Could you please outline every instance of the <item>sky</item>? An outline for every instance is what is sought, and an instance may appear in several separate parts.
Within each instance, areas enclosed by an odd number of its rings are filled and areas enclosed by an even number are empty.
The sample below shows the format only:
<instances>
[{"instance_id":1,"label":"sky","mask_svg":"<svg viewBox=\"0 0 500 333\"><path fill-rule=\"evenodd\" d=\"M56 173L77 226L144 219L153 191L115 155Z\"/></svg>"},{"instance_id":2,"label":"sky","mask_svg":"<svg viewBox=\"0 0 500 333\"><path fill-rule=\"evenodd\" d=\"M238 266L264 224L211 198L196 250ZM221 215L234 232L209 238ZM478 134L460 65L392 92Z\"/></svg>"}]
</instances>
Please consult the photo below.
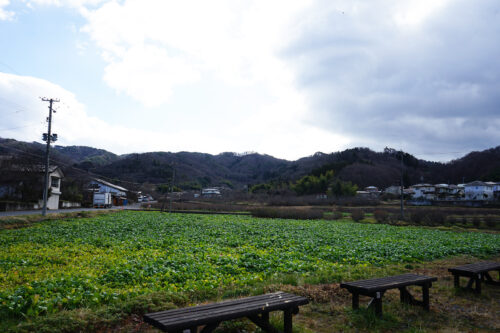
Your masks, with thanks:
<instances>
[{"instance_id":1,"label":"sky","mask_svg":"<svg viewBox=\"0 0 500 333\"><path fill-rule=\"evenodd\" d=\"M0 0L0 137L40 142L47 125L48 105L41 97L56 98L53 131L58 134L60 145L85 145L108 150L118 154L154 151L187 151L211 153L252 151L291 160L321 152L328 153L355 147L367 147L380 152L385 147L400 149L427 160L450 161L474 150L483 150L500 145L500 2L496 0L304 0L243 1L229 0L195 1L137 0Z\"/></svg>"}]
</instances>

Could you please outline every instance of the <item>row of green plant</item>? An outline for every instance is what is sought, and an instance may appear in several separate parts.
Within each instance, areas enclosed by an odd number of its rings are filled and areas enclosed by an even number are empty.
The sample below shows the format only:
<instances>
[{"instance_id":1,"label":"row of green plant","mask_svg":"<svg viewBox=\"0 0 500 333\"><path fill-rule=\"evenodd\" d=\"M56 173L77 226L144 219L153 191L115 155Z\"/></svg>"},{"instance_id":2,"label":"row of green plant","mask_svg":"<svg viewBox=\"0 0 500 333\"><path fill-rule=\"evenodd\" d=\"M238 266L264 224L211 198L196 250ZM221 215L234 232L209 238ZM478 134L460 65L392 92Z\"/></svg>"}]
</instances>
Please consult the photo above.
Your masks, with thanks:
<instances>
[{"instance_id":1,"label":"row of green plant","mask_svg":"<svg viewBox=\"0 0 500 333\"><path fill-rule=\"evenodd\" d=\"M195 292L200 293L229 288L241 288L285 274L294 274L305 277L342 272L353 267L363 267L393 263L410 263L461 254L480 256L500 252L500 235L476 233L457 233L411 227L397 227L381 224L363 224L322 220L259 219L247 216L168 214L156 212L119 212L92 218L69 219L62 221L47 221L28 228L0 231L0 321L12 318L32 318L69 309L94 308L106 304L114 304L139 296L161 291L174 293Z\"/></svg>"}]
</instances>

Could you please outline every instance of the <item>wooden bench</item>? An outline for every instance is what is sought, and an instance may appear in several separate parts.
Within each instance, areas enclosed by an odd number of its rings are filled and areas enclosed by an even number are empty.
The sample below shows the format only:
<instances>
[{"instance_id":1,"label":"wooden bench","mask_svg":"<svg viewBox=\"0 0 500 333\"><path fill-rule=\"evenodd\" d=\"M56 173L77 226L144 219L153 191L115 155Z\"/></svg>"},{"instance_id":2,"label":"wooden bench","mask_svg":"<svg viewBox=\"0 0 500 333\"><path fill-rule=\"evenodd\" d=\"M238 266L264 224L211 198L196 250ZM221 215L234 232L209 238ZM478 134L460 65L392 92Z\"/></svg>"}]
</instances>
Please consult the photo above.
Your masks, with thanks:
<instances>
[{"instance_id":1,"label":"wooden bench","mask_svg":"<svg viewBox=\"0 0 500 333\"><path fill-rule=\"evenodd\" d=\"M432 281L437 281L437 277L430 277L422 275L412 274L405 274L401 275L350 282L340 284L340 288L346 288L352 295L352 305L353 309L359 309L359 295L373 297L367 308L374 308L375 312L378 316L382 316L382 298L386 290L398 288L400 291L400 298L401 302L413 305L421 305L425 310L429 311L429 289L432 285ZM422 286L423 301L416 300L405 287L412 285Z\"/></svg>"},{"instance_id":2,"label":"wooden bench","mask_svg":"<svg viewBox=\"0 0 500 333\"><path fill-rule=\"evenodd\" d=\"M198 332L198 327L205 326L201 331L203 333L213 332L221 322L246 317L266 332L270 332L275 333L280 332L269 323L269 313L273 311L284 311L284 333L292 333L292 315L298 313L299 306L309 303L307 298L287 293L279 292L204 305L203 305L152 313L144 315L144 321L166 332L184 332L184 330L193 333Z\"/></svg>"},{"instance_id":3,"label":"wooden bench","mask_svg":"<svg viewBox=\"0 0 500 333\"><path fill-rule=\"evenodd\" d=\"M481 294L481 283L483 282L487 284L500 286L500 263L492 262L481 262L455 267L447 270L452 273L454 277L454 286L459 289L460 285L460 276L468 277L469 279L466 289L475 291L477 294ZM489 273L491 271L498 271L499 275L499 281L494 281ZM475 282L475 288L472 287Z\"/></svg>"}]
</instances>

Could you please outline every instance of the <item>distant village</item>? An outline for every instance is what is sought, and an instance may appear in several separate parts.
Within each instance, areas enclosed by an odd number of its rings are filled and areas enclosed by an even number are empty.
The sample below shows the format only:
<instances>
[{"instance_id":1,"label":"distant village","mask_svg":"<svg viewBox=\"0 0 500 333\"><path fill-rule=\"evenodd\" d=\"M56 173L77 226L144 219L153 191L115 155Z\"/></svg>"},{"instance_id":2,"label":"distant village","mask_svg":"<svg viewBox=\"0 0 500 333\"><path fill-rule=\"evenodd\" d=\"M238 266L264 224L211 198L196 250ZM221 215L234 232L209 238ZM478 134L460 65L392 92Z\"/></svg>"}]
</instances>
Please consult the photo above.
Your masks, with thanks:
<instances>
[{"instance_id":1,"label":"distant village","mask_svg":"<svg viewBox=\"0 0 500 333\"><path fill-rule=\"evenodd\" d=\"M492 182L474 181L469 183L455 185L451 184L416 184L403 189L399 186L391 186L382 190L374 186L369 186L355 195L360 198L383 200L400 198L401 194L408 205L454 205L478 207L493 204L500 202L500 182ZM64 176L63 171L57 166L50 166L49 171L49 193L47 203L47 208L52 210L62 208L80 207L84 202L87 206L98 207L126 206L132 202L144 203L155 201L151 195L129 190L102 179L94 178L83 188L84 198L79 202L71 202L59 200L62 193L61 183ZM43 166L28 167L20 167L16 166L13 170L17 176L4 179L0 184L0 210L40 209L42 205L41 192L42 176ZM229 189L218 187L213 187L189 192L176 193L177 197L188 195L192 198L207 198L222 197L224 192ZM325 193L316 196L321 199L327 199ZM38 195L40 191L40 198L32 197Z\"/></svg>"},{"instance_id":2,"label":"distant village","mask_svg":"<svg viewBox=\"0 0 500 333\"><path fill-rule=\"evenodd\" d=\"M133 202L144 203L150 203L155 201L152 195L143 193L140 191L133 191L99 178L95 178L87 182L83 190L84 194L82 200L78 202L72 202L60 199L64 190L62 187L62 180L65 176L61 168L52 164L49 168L48 196L47 201L47 209L52 210L68 208L76 208L84 206L88 206L96 208L105 208L123 206L127 206ZM3 165L4 176L0 182L0 211L19 210L32 210L41 209L43 203L42 190L44 166L40 165L31 165L27 166L23 165ZM195 198L199 197L208 198L221 197L221 188L205 188L190 195Z\"/></svg>"},{"instance_id":3,"label":"distant village","mask_svg":"<svg viewBox=\"0 0 500 333\"><path fill-rule=\"evenodd\" d=\"M500 201L500 182L492 182L474 181L469 183L455 185L453 184L416 184L403 189L403 196L407 201L408 204L419 205L445 204L453 204L469 206L480 206L484 203ZM397 197L401 196L401 186L390 186L384 190L380 190L374 186L368 186L362 191L357 191L357 196L371 198L377 198L386 195Z\"/></svg>"}]
</instances>

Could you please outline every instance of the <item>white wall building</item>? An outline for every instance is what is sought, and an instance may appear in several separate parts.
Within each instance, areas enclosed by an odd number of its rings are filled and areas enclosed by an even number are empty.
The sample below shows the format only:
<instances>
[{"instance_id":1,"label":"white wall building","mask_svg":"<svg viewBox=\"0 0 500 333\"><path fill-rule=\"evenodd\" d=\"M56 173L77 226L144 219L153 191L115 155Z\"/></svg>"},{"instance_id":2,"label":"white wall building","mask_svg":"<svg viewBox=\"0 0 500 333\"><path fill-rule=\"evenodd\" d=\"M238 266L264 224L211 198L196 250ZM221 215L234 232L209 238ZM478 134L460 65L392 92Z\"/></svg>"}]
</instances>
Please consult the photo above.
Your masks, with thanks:
<instances>
[{"instance_id":1,"label":"white wall building","mask_svg":"<svg viewBox=\"0 0 500 333\"><path fill-rule=\"evenodd\" d=\"M47 209L54 210L59 209L59 199L61 194L62 194L61 190L61 186L62 178L64 178L64 175L61 169L57 166L49 166L49 179L48 190L47 205ZM43 199L40 199L39 202L40 207L43 207Z\"/></svg>"},{"instance_id":2,"label":"white wall building","mask_svg":"<svg viewBox=\"0 0 500 333\"><path fill-rule=\"evenodd\" d=\"M436 190L435 186L431 184L417 184L410 187L413 191L414 192L413 197L413 199L420 200L435 200L436 196L435 194Z\"/></svg>"},{"instance_id":3,"label":"white wall building","mask_svg":"<svg viewBox=\"0 0 500 333\"><path fill-rule=\"evenodd\" d=\"M95 191L99 193L112 193L113 196L120 197L126 197L126 192L128 192L128 190L124 188L114 184L108 182L101 179L95 179L90 182L90 185L94 190Z\"/></svg>"},{"instance_id":4,"label":"white wall building","mask_svg":"<svg viewBox=\"0 0 500 333\"><path fill-rule=\"evenodd\" d=\"M202 193L201 193L203 197L213 197L220 196L221 194L220 190L217 188L204 188L206 189L202 189Z\"/></svg>"},{"instance_id":5,"label":"white wall building","mask_svg":"<svg viewBox=\"0 0 500 333\"><path fill-rule=\"evenodd\" d=\"M388 187L383 191L386 193L396 195L400 195L401 193L401 186L394 185L389 187Z\"/></svg>"},{"instance_id":6,"label":"white wall building","mask_svg":"<svg viewBox=\"0 0 500 333\"><path fill-rule=\"evenodd\" d=\"M500 191L500 183L498 182L486 182L486 184L492 186L493 193L494 192Z\"/></svg>"},{"instance_id":7,"label":"white wall building","mask_svg":"<svg viewBox=\"0 0 500 333\"><path fill-rule=\"evenodd\" d=\"M491 184L493 189L493 192L494 200L496 200L500 201L500 182L487 182L487 184Z\"/></svg>"},{"instance_id":8,"label":"white wall building","mask_svg":"<svg viewBox=\"0 0 500 333\"><path fill-rule=\"evenodd\" d=\"M484 201L493 200L494 196L493 191L493 185L480 181L475 181L465 185L465 200L480 200Z\"/></svg>"}]
</instances>

